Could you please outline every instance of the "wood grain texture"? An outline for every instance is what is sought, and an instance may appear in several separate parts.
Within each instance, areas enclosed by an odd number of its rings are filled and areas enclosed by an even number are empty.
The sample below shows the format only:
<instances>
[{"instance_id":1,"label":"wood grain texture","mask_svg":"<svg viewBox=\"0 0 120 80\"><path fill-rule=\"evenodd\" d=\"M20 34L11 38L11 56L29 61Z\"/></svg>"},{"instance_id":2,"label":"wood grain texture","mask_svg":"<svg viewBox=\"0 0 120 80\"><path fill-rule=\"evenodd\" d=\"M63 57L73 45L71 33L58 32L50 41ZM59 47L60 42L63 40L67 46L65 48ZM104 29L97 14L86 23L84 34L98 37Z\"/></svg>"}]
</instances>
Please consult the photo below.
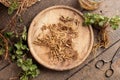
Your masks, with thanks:
<instances>
[{"instance_id":1,"label":"wood grain texture","mask_svg":"<svg viewBox=\"0 0 120 80\"><path fill-rule=\"evenodd\" d=\"M75 74L68 79L69 80L96 80L94 79L99 80L114 80L115 77L115 80L119 80L120 78L120 76L117 76L120 74L120 70L117 69L120 68L120 67L117 66L120 66L120 63L118 63L120 60L119 58L115 60L117 61L113 62L113 64L111 65L114 71L113 75L109 78L108 79L105 75L105 72L108 68L109 70L110 64L109 63L104 65L100 70L95 67L97 61L102 60L106 61L104 62L109 62L112 58L113 56L116 52L120 46L120 39L119 41L107 50L101 54L101 55L96 57L96 59L95 59L90 63L88 64L83 68Z\"/></svg>"},{"instance_id":2,"label":"wood grain texture","mask_svg":"<svg viewBox=\"0 0 120 80\"><path fill-rule=\"evenodd\" d=\"M98 59L94 57L102 54L106 54L104 55L102 55L101 58L106 58L106 60L109 60L111 54L114 53L114 52L120 44L120 42L117 40L120 40L120 28L114 31L110 28L109 27L108 32L110 42L110 46L106 49L101 49L95 54L91 53L89 57L85 60L83 64L82 64L78 67L72 70L60 72L47 69L44 67L38 64L41 72L39 76L33 79L34 80L64 80L68 79L73 80L96 80L96 77L101 79L103 78L103 80L109 80L109 79L104 78L104 74L100 72L102 72L102 71L98 72L97 68L96 70L94 66L95 62L94 59ZM41 2L38 2L34 5L26 10L22 16L23 20L24 20L24 24L25 24L29 27L30 24L35 16L41 11L51 6L58 5L65 5L73 7L83 12L88 12L83 10L80 6L78 2L78 0L41 0ZM100 8L95 11L92 11L95 13L99 13L110 17L117 14L120 15L120 0L104 0L100 7ZM8 16L7 13L7 8L6 8L2 6L4 5L0 5L0 29L1 27L1 26L5 26L8 21L9 20L11 16ZM115 77L119 78L119 72L115 72L115 74L110 80L115 80L113 79L120 80ZM95 73L97 73L97 71L99 75L98 77L96 75L94 78ZM9 76L2 72L4 76L5 77ZM116 61L117 65L118 65L119 60ZM3 7L3 10L1 10L1 6ZM120 68L116 66L116 69L118 69ZM4 79L2 80L6 80L8 79ZM97 36L96 34L95 36ZM107 69L107 66L106 67Z\"/></svg>"}]
</instances>

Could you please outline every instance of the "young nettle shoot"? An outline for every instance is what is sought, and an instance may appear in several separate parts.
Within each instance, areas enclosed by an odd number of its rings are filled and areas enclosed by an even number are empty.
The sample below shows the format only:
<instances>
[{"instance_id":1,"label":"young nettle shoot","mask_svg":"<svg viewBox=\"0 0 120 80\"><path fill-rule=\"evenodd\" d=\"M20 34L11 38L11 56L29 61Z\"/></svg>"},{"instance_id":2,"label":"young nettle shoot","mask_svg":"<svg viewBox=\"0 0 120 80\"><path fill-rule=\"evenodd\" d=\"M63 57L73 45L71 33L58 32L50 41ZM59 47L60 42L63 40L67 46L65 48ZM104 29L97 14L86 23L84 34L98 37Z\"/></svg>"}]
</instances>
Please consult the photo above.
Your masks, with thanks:
<instances>
[{"instance_id":1,"label":"young nettle shoot","mask_svg":"<svg viewBox=\"0 0 120 80\"><path fill-rule=\"evenodd\" d=\"M18 67L20 67L21 68L23 72L20 74L22 74L20 78L20 80L30 80L28 79L36 77L39 73L39 71L37 65L33 63L32 59L30 58L28 58L27 54L29 51L27 44L27 31L25 27L24 30L22 34L19 38L19 42L18 40L14 45L12 49L12 53L11 57L13 60L14 61L17 63Z\"/></svg>"}]
</instances>

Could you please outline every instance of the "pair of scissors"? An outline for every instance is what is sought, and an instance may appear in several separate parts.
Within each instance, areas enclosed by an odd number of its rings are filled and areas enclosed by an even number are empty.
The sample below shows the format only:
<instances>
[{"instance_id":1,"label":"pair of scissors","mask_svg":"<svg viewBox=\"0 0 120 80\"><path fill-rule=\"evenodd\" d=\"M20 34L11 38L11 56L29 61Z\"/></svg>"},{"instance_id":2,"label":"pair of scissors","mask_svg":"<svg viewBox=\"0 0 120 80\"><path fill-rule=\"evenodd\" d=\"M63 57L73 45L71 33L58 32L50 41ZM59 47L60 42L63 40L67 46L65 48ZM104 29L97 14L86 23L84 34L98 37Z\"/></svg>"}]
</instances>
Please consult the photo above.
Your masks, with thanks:
<instances>
[{"instance_id":1,"label":"pair of scissors","mask_svg":"<svg viewBox=\"0 0 120 80\"><path fill-rule=\"evenodd\" d=\"M110 61L107 62L103 60L98 60L95 65L95 66L97 69L101 69L105 64L110 63L110 64L109 68L105 71L105 75L107 78L111 77L114 73L114 69L112 67L113 62L119 58L120 58L120 47L119 47L116 52L113 56Z\"/></svg>"}]
</instances>

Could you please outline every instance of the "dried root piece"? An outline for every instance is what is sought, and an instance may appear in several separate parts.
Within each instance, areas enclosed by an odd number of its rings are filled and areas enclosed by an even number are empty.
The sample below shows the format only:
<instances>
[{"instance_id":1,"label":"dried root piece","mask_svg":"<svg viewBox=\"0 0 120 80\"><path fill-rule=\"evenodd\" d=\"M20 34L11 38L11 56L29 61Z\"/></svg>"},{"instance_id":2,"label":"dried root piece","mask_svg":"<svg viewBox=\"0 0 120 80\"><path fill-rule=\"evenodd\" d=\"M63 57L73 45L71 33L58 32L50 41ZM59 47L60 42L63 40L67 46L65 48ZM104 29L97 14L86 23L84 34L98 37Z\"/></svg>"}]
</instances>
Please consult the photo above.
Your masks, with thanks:
<instances>
[{"instance_id":1,"label":"dried root piece","mask_svg":"<svg viewBox=\"0 0 120 80\"><path fill-rule=\"evenodd\" d=\"M5 43L5 55L4 59L6 60L8 57L8 52L9 54L8 47L8 42L6 38L0 33L0 37L3 41L4 42L3 46Z\"/></svg>"},{"instance_id":2,"label":"dried root piece","mask_svg":"<svg viewBox=\"0 0 120 80\"><path fill-rule=\"evenodd\" d=\"M1 3L7 7L9 7L11 3L10 2L9 0L0 0L0 4Z\"/></svg>"},{"instance_id":3,"label":"dried root piece","mask_svg":"<svg viewBox=\"0 0 120 80\"><path fill-rule=\"evenodd\" d=\"M98 32L97 41L96 43L95 41L95 45L94 43L92 51L94 53L96 53L96 51L100 48L107 48L109 45L109 41L107 31L105 27L104 29L102 29Z\"/></svg>"},{"instance_id":4,"label":"dried root piece","mask_svg":"<svg viewBox=\"0 0 120 80\"><path fill-rule=\"evenodd\" d=\"M98 33L97 42L93 47L93 52L96 52L97 49L103 47L103 48L107 48L109 44L109 42L108 35L106 30L102 30Z\"/></svg>"},{"instance_id":5,"label":"dried root piece","mask_svg":"<svg viewBox=\"0 0 120 80\"><path fill-rule=\"evenodd\" d=\"M100 47L102 47L107 48L109 43L107 31L104 29L100 31L99 34L99 38L98 43L100 43Z\"/></svg>"}]
</instances>

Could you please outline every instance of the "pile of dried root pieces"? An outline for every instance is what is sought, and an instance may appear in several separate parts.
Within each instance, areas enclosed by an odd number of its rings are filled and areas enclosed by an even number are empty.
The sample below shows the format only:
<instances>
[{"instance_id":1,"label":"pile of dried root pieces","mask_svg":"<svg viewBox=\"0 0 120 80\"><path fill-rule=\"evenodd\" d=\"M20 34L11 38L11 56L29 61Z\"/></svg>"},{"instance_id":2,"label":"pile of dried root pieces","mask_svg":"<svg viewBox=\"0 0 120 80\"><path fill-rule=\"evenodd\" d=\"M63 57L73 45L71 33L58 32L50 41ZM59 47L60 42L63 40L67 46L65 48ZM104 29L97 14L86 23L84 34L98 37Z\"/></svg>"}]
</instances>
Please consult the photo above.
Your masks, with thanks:
<instances>
[{"instance_id":1,"label":"pile of dried root pieces","mask_svg":"<svg viewBox=\"0 0 120 80\"><path fill-rule=\"evenodd\" d=\"M44 25L41 30L42 30L42 34L41 32L33 43L40 46L48 47L51 50L47 53L48 55L50 60L52 61L49 61L54 63L54 64L58 63L62 63L69 60L73 60L77 59L78 54L76 50L73 49L72 40L75 40L73 39L77 38L78 34L77 28L79 27L74 28L76 27L72 24L76 24L76 26L78 26L76 22L77 21L76 19L62 16L59 19L59 23L53 24ZM48 31L48 33L44 33L47 31Z\"/></svg>"}]
</instances>

